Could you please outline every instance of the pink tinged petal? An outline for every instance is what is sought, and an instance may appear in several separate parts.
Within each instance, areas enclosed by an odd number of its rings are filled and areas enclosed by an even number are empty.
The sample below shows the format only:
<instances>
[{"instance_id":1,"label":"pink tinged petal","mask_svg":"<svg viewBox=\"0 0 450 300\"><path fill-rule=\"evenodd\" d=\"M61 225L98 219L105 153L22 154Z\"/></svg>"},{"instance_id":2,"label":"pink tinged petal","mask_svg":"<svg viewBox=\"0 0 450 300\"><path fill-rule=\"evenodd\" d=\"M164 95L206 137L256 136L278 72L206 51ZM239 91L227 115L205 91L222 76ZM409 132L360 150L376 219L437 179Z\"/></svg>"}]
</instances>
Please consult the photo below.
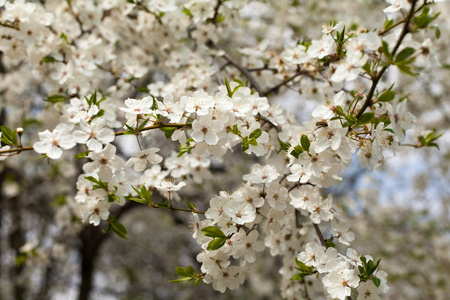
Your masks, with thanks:
<instances>
[{"instance_id":1,"label":"pink tinged petal","mask_svg":"<svg viewBox=\"0 0 450 300\"><path fill-rule=\"evenodd\" d=\"M33 148L36 152L41 153L45 153L49 152L52 147L51 143L50 143L46 141L40 141L35 143L34 142Z\"/></svg>"},{"instance_id":2,"label":"pink tinged petal","mask_svg":"<svg viewBox=\"0 0 450 300\"><path fill-rule=\"evenodd\" d=\"M47 156L52 159L59 159L62 155L63 152L61 148L54 146L52 147L51 147L50 151L47 152Z\"/></svg>"}]
</instances>

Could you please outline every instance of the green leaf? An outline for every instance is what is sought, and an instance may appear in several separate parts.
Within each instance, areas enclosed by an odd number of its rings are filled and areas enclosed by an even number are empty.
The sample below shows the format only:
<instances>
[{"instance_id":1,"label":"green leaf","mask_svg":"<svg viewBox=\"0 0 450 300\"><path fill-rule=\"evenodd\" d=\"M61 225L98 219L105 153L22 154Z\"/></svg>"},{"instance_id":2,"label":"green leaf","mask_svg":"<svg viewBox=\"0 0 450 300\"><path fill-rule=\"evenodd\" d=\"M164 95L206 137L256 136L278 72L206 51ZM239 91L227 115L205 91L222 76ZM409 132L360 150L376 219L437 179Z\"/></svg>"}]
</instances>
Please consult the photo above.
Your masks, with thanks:
<instances>
[{"instance_id":1,"label":"green leaf","mask_svg":"<svg viewBox=\"0 0 450 300\"><path fill-rule=\"evenodd\" d=\"M232 97L233 93L231 90L231 88L227 79L225 77L225 83L227 91L229 97Z\"/></svg>"},{"instance_id":2,"label":"green leaf","mask_svg":"<svg viewBox=\"0 0 450 300\"><path fill-rule=\"evenodd\" d=\"M0 139L3 142L8 145L13 145L13 146L17 145L18 147L17 134L16 130L12 131L11 129L6 126L2 125L4 126L1 126L1 131L2 135Z\"/></svg>"},{"instance_id":3,"label":"green leaf","mask_svg":"<svg viewBox=\"0 0 450 300\"><path fill-rule=\"evenodd\" d=\"M289 143L284 143L283 141L279 140L278 139L280 147L280 148L279 152L283 151L287 151L289 149L290 145Z\"/></svg>"},{"instance_id":4,"label":"green leaf","mask_svg":"<svg viewBox=\"0 0 450 300\"><path fill-rule=\"evenodd\" d=\"M147 205L146 201L141 199L142 198L128 197L127 200L133 201L139 203Z\"/></svg>"},{"instance_id":5,"label":"green leaf","mask_svg":"<svg viewBox=\"0 0 450 300\"><path fill-rule=\"evenodd\" d=\"M361 115L358 119L358 124L365 124L370 122L374 117L374 113L372 112L367 112L369 113L365 113Z\"/></svg>"},{"instance_id":6,"label":"green leaf","mask_svg":"<svg viewBox=\"0 0 450 300\"><path fill-rule=\"evenodd\" d=\"M296 264L299 268L298 269L302 271L304 271L308 272L312 269L311 268L307 266L302 262L300 261L296 258L295 259Z\"/></svg>"},{"instance_id":7,"label":"green leaf","mask_svg":"<svg viewBox=\"0 0 450 300\"><path fill-rule=\"evenodd\" d=\"M378 278L374 276L371 276L372 282L376 285L374 286L379 287L381 283L381 280Z\"/></svg>"},{"instance_id":8,"label":"green leaf","mask_svg":"<svg viewBox=\"0 0 450 300\"><path fill-rule=\"evenodd\" d=\"M185 196L184 199L189 209L193 211L195 210L195 205L188 200L187 199Z\"/></svg>"},{"instance_id":9,"label":"green leaf","mask_svg":"<svg viewBox=\"0 0 450 300\"><path fill-rule=\"evenodd\" d=\"M248 140L248 144L250 145L257 146L258 144L256 140L252 138Z\"/></svg>"},{"instance_id":10,"label":"green leaf","mask_svg":"<svg viewBox=\"0 0 450 300\"><path fill-rule=\"evenodd\" d=\"M290 279L291 281L300 280L304 279L305 276L306 278L306 276L311 274L308 273L301 273L297 274L291 277Z\"/></svg>"},{"instance_id":11,"label":"green leaf","mask_svg":"<svg viewBox=\"0 0 450 300\"><path fill-rule=\"evenodd\" d=\"M201 281L201 279L199 276L198 278L196 278L194 283L197 287L200 283Z\"/></svg>"},{"instance_id":12,"label":"green leaf","mask_svg":"<svg viewBox=\"0 0 450 300\"><path fill-rule=\"evenodd\" d=\"M137 86L137 90L142 93L149 93L149 89L147 87L143 86L139 86L138 88Z\"/></svg>"},{"instance_id":13,"label":"green leaf","mask_svg":"<svg viewBox=\"0 0 450 300\"><path fill-rule=\"evenodd\" d=\"M217 238L216 238L208 244L207 249L209 251L211 251L216 250L220 248L225 244L226 240L226 238L219 237Z\"/></svg>"},{"instance_id":14,"label":"green leaf","mask_svg":"<svg viewBox=\"0 0 450 300\"><path fill-rule=\"evenodd\" d=\"M191 11L187 8L183 6L182 13L183 13L191 17L193 17L193 15Z\"/></svg>"},{"instance_id":15,"label":"green leaf","mask_svg":"<svg viewBox=\"0 0 450 300\"><path fill-rule=\"evenodd\" d=\"M388 29L390 27L394 24L394 20L392 19L387 19L387 17L383 25L383 29Z\"/></svg>"},{"instance_id":16,"label":"green leaf","mask_svg":"<svg viewBox=\"0 0 450 300\"><path fill-rule=\"evenodd\" d=\"M74 154L74 157L77 159L82 159L88 156L89 152L90 151L84 151L86 152L77 153L79 154Z\"/></svg>"},{"instance_id":17,"label":"green leaf","mask_svg":"<svg viewBox=\"0 0 450 300\"><path fill-rule=\"evenodd\" d=\"M413 71L411 66L407 64L396 64L396 65L401 72L405 74L413 76L417 76L418 74Z\"/></svg>"},{"instance_id":18,"label":"green leaf","mask_svg":"<svg viewBox=\"0 0 450 300\"><path fill-rule=\"evenodd\" d=\"M66 43L66 44L70 44L70 43L66 34L65 33L61 33L60 38L64 40Z\"/></svg>"},{"instance_id":19,"label":"green leaf","mask_svg":"<svg viewBox=\"0 0 450 300\"><path fill-rule=\"evenodd\" d=\"M181 157L183 154L188 153L191 151L192 147L188 142L187 144L183 145L179 145L179 153L177 157Z\"/></svg>"},{"instance_id":20,"label":"green leaf","mask_svg":"<svg viewBox=\"0 0 450 300\"><path fill-rule=\"evenodd\" d=\"M250 132L249 139L256 139L260 137L262 133L261 129L258 129L254 130L251 134Z\"/></svg>"},{"instance_id":21,"label":"green leaf","mask_svg":"<svg viewBox=\"0 0 450 300\"><path fill-rule=\"evenodd\" d=\"M113 232L114 232L120 237L126 239L127 239L127 231L126 229L121 223L117 222L112 222L111 224L110 222Z\"/></svg>"},{"instance_id":22,"label":"green leaf","mask_svg":"<svg viewBox=\"0 0 450 300\"><path fill-rule=\"evenodd\" d=\"M239 86L242 86L243 88L244 85L241 80L234 78L233 77L233 81L239 84Z\"/></svg>"},{"instance_id":23,"label":"green leaf","mask_svg":"<svg viewBox=\"0 0 450 300\"><path fill-rule=\"evenodd\" d=\"M389 50L389 46L387 42L383 41L382 42L382 49L384 54L389 61L392 61L393 59L392 55Z\"/></svg>"},{"instance_id":24,"label":"green leaf","mask_svg":"<svg viewBox=\"0 0 450 300\"><path fill-rule=\"evenodd\" d=\"M48 98L43 101L47 102L55 104L55 103L64 102L67 98L66 96L62 95L55 94L57 95L53 95L46 97Z\"/></svg>"},{"instance_id":25,"label":"green leaf","mask_svg":"<svg viewBox=\"0 0 450 300\"><path fill-rule=\"evenodd\" d=\"M357 122L357 120L355 116L351 115L345 115L345 118L350 125L355 124L353 123Z\"/></svg>"},{"instance_id":26,"label":"green leaf","mask_svg":"<svg viewBox=\"0 0 450 300\"><path fill-rule=\"evenodd\" d=\"M184 277L186 278L182 278L173 280L169 280L169 282L177 282L190 281L194 278L190 277Z\"/></svg>"},{"instance_id":27,"label":"green leaf","mask_svg":"<svg viewBox=\"0 0 450 300\"><path fill-rule=\"evenodd\" d=\"M305 152L303 148L299 145L298 145L293 148L295 149L291 151L290 154L296 158L298 158L301 153Z\"/></svg>"},{"instance_id":28,"label":"green leaf","mask_svg":"<svg viewBox=\"0 0 450 300\"><path fill-rule=\"evenodd\" d=\"M157 207L164 208L168 208L169 204L165 202L159 201L161 202L157 203Z\"/></svg>"},{"instance_id":29,"label":"green leaf","mask_svg":"<svg viewBox=\"0 0 450 300\"><path fill-rule=\"evenodd\" d=\"M397 93L391 90L392 89L394 84L393 83L390 87L379 96L377 101L380 102L388 102L394 99Z\"/></svg>"},{"instance_id":30,"label":"green leaf","mask_svg":"<svg viewBox=\"0 0 450 300\"><path fill-rule=\"evenodd\" d=\"M305 134L304 133L301 137L300 141L301 143L302 148L306 151L309 151L310 147L310 142L308 136Z\"/></svg>"},{"instance_id":31,"label":"green leaf","mask_svg":"<svg viewBox=\"0 0 450 300\"><path fill-rule=\"evenodd\" d=\"M243 137L242 140L242 151L244 152L248 150L249 148L249 141L247 137Z\"/></svg>"},{"instance_id":32,"label":"green leaf","mask_svg":"<svg viewBox=\"0 0 450 300\"><path fill-rule=\"evenodd\" d=\"M193 277L195 275L195 271L193 267L192 266L188 266L186 269L186 273L189 274L187 275Z\"/></svg>"},{"instance_id":33,"label":"green leaf","mask_svg":"<svg viewBox=\"0 0 450 300\"><path fill-rule=\"evenodd\" d=\"M175 270L176 274L181 277L189 278L192 276L189 276L189 275L185 268L181 267L176 267Z\"/></svg>"},{"instance_id":34,"label":"green leaf","mask_svg":"<svg viewBox=\"0 0 450 300\"><path fill-rule=\"evenodd\" d=\"M225 235L220 228L213 226L209 226L202 229L201 230L201 231L205 236L210 237L219 237L223 238L227 237Z\"/></svg>"},{"instance_id":35,"label":"green leaf","mask_svg":"<svg viewBox=\"0 0 450 300\"><path fill-rule=\"evenodd\" d=\"M407 47L398 53L395 59L396 62L400 62L405 60L411 56L415 51L415 49L410 47Z\"/></svg>"},{"instance_id":36,"label":"green leaf","mask_svg":"<svg viewBox=\"0 0 450 300\"><path fill-rule=\"evenodd\" d=\"M149 121L151 119L145 119L139 126L136 131L139 132L142 130Z\"/></svg>"},{"instance_id":37,"label":"green leaf","mask_svg":"<svg viewBox=\"0 0 450 300\"><path fill-rule=\"evenodd\" d=\"M176 130L176 128L174 127L161 127L160 130L164 132L167 139L171 138L171 137Z\"/></svg>"},{"instance_id":38,"label":"green leaf","mask_svg":"<svg viewBox=\"0 0 450 300\"><path fill-rule=\"evenodd\" d=\"M49 55L45 56L44 56L41 61L43 63L53 63L57 61L53 56Z\"/></svg>"},{"instance_id":39,"label":"green leaf","mask_svg":"<svg viewBox=\"0 0 450 300\"><path fill-rule=\"evenodd\" d=\"M334 111L335 113L336 114L341 116L345 116L345 114L341 106L337 106Z\"/></svg>"}]
</instances>

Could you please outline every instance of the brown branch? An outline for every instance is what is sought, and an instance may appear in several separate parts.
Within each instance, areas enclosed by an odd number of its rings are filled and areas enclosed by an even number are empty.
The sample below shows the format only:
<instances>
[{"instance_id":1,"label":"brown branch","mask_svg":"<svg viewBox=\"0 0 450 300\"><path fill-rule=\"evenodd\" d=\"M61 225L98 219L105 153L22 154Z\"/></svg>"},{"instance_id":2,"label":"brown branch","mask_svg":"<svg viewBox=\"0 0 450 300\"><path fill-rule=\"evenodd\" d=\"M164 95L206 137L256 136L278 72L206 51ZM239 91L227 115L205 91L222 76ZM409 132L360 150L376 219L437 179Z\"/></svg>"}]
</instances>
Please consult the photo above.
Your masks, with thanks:
<instances>
[{"instance_id":1,"label":"brown branch","mask_svg":"<svg viewBox=\"0 0 450 300\"><path fill-rule=\"evenodd\" d=\"M358 113L356 117L358 119L364 112L367 108L373 104L372 99L375 92L376 87L379 81L389 66L388 64L382 68L378 74L372 81L372 85L370 89L366 99L363 105ZM392 57L394 57L402 42L404 38L409 32L409 25L412 18L415 12L415 6L418 0L413 0L410 11L407 17L401 33L399 38L391 54Z\"/></svg>"},{"instance_id":2,"label":"brown branch","mask_svg":"<svg viewBox=\"0 0 450 300\"><path fill-rule=\"evenodd\" d=\"M259 95L263 95L265 93L264 92L261 87L250 72L230 56L228 53L224 52L223 56L227 61L229 63L239 70L249 81L252 87L257 91ZM211 49L220 50L224 51L218 47L212 40L208 40L206 43L206 47L207 46Z\"/></svg>"},{"instance_id":3,"label":"brown branch","mask_svg":"<svg viewBox=\"0 0 450 300\"><path fill-rule=\"evenodd\" d=\"M270 88L266 91L261 94L261 96L266 96L270 93L277 90L286 84L290 82L296 78L301 75L309 74L309 72L307 71L299 71L294 75L284 80L278 84Z\"/></svg>"},{"instance_id":4,"label":"brown branch","mask_svg":"<svg viewBox=\"0 0 450 300\"><path fill-rule=\"evenodd\" d=\"M380 30L377 34L381 36L384 35L394 28L401 24L405 22L407 18L405 18L397 22L389 27L385 29ZM421 10L427 5L435 4L433 3L427 3L427 1L426 1L416 10L415 10L414 14L418 13Z\"/></svg>"}]
</instances>

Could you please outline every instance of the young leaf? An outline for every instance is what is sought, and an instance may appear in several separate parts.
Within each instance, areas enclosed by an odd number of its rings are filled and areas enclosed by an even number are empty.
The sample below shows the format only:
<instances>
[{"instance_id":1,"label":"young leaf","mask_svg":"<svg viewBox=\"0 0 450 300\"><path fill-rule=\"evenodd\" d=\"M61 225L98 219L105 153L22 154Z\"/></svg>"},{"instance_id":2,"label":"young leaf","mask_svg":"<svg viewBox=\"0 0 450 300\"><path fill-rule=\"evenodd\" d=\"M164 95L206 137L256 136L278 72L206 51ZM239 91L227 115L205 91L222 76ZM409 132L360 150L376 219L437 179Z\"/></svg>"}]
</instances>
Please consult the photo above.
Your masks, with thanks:
<instances>
[{"instance_id":1,"label":"young leaf","mask_svg":"<svg viewBox=\"0 0 450 300\"><path fill-rule=\"evenodd\" d=\"M207 249L207 250L211 251L216 250L220 248L225 244L226 240L226 238L219 237L217 238L216 238L208 244Z\"/></svg>"},{"instance_id":2,"label":"young leaf","mask_svg":"<svg viewBox=\"0 0 450 300\"><path fill-rule=\"evenodd\" d=\"M185 268L181 267L176 267L175 270L176 274L181 277L191 277L188 273Z\"/></svg>"},{"instance_id":3,"label":"young leaf","mask_svg":"<svg viewBox=\"0 0 450 300\"><path fill-rule=\"evenodd\" d=\"M47 102L55 104L55 103L64 102L67 98L66 96L62 95L55 94L57 95L53 95L46 97L48 98L43 101Z\"/></svg>"},{"instance_id":4,"label":"young leaf","mask_svg":"<svg viewBox=\"0 0 450 300\"><path fill-rule=\"evenodd\" d=\"M310 142L308 136L305 134L304 133L301 137L301 140L300 140L302 148L306 151L309 151L310 147Z\"/></svg>"},{"instance_id":5,"label":"young leaf","mask_svg":"<svg viewBox=\"0 0 450 300\"><path fill-rule=\"evenodd\" d=\"M127 231L126 229L121 223L117 222L112 222L111 224L110 222L113 232L114 232L120 237L126 239L127 239Z\"/></svg>"},{"instance_id":6,"label":"young leaf","mask_svg":"<svg viewBox=\"0 0 450 300\"><path fill-rule=\"evenodd\" d=\"M373 119L374 115L374 113L370 112L366 113L365 113L359 117L358 122L358 124L364 124L368 123Z\"/></svg>"},{"instance_id":7,"label":"young leaf","mask_svg":"<svg viewBox=\"0 0 450 300\"><path fill-rule=\"evenodd\" d=\"M399 52L395 60L396 62L400 62L405 60L411 56L415 51L415 49L410 47L408 47Z\"/></svg>"},{"instance_id":8,"label":"young leaf","mask_svg":"<svg viewBox=\"0 0 450 300\"><path fill-rule=\"evenodd\" d=\"M249 139L256 139L260 137L262 133L261 129L258 129L254 130L251 134L250 132Z\"/></svg>"},{"instance_id":9,"label":"young leaf","mask_svg":"<svg viewBox=\"0 0 450 300\"><path fill-rule=\"evenodd\" d=\"M164 132L167 139L171 138L171 137L175 131L177 129L174 127L161 127L160 130Z\"/></svg>"},{"instance_id":10,"label":"young leaf","mask_svg":"<svg viewBox=\"0 0 450 300\"><path fill-rule=\"evenodd\" d=\"M392 55L389 50L389 46L387 42L383 41L382 42L382 49L384 54L389 61L392 61L393 59Z\"/></svg>"},{"instance_id":11,"label":"young leaf","mask_svg":"<svg viewBox=\"0 0 450 300\"><path fill-rule=\"evenodd\" d=\"M374 276L371 276L372 282L376 285L374 286L379 287L381 283L381 280L378 278Z\"/></svg>"},{"instance_id":12,"label":"young leaf","mask_svg":"<svg viewBox=\"0 0 450 300\"><path fill-rule=\"evenodd\" d=\"M202 229L201 228L201 232L206 236L209 237L219 237L223 238L227 237L225 235L220 228L213 226L209 226Z\"/></svg>"}]
</instances>

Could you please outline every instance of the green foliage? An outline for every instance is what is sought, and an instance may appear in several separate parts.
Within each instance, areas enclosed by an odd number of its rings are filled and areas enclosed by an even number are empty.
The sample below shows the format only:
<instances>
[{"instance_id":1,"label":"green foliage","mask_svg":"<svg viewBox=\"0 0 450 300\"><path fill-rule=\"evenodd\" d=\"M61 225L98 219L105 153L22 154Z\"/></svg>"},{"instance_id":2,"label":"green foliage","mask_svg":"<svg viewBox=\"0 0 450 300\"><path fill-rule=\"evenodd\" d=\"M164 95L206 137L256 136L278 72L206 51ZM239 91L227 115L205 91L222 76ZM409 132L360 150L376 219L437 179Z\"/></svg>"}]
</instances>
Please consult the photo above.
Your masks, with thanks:
<instances>
[{"instance_id":1,"label":"green foliage","mask_svg":"<svg viewBox=\"0 0 450 300\"><path fill-rule=\"evenodd\" d=\"M358 266L358 267L360 274L359 276L362 281L372 280L374 284L375 284L378 288L381 283L381 280L373 275L374 273L377 269L380 263L381 259L378 260L376 264L371 260L367 261L366 257L365 256L361 256L361 258L362 266Z\"/></svg>"},{"instance_id":2,"label":"green foliage","mask_svg":"<svg viewBox=\"0 0 450 300\"><path fill-rule=\"evenodd\" d=\"M426 137L422 136L419 137L419 146L422 147L435 147L439 149L439 146L434 142L444 134L442 133L436 136L436 129L434 128Z\"/></svg>"},{"instance_id":3,"label":"green foliage","mask_svg":"<svg viewBox=\"0 0 450 300\"><path fill-rule=\"evenodd\" d=\"M127 199L135 202L147 205L152 205L153 203L152 198L152 194L148 191L144 185L142 185L140 190L133 186L132 187L135 191L139 197L127 197Z\"/></svg>"},{"instance_id":4,"label":"green foliage","mask_svg":"<svg viewBox=\"0 0 450 300\"><path fill-rule=\"evenodd\" d=\"M192 146L189 144L195 140L192 139L187 139L186 144L184 145L179 145L179 153L177 157L181 157L183 154L188 153L192 150L193 146Z\"/></svg>"},{"instance_id":5,"label":"green foliage","mask_svg":"<svg viewBox=\"0 0 450 300\"><path fill-rule=\"evenodd\" d=\"M48 102L54 104L56 103L63 102L67 99L67 97L63 95L56 94L54 95L49 96L43 101Z\"/></svg>"},{"instance_id":6,"label":"green foliage","mask_svg":"<svg viewBox=\"0 0 450 300\"><path fill-rule=\"evenodd\" d=\"M295 146L293 150L290 152L290 156L291 155L298 159L299 155L304 152L306 151L299 145L298 145L296 146Z\"/></svg>"},{"instance_id":7,"label":"green foliage","mask_svg":"<svg viewBox=\"0 0 450 300\"><path fill-rule=\"evenodd\" d=\"M2 125L4 126L1 126L1 131L2 135L1 135L0 139L4 144L12 146L18 147L17 132L16 130L12 130L6 126Z\"/></svg>"},{"instance_id":8,"label":"green foliage","mask_svg":"<svg viewBox=\"0 0 450 300\"><path fill-rule=\"evenodd\" d=\"M227 238L220 228L213 226L209 226L202 229L201 228L201 232L206 236L208 237L212 237L215 239L208 243L207 250L211 251L216 250L222 247L225 243L227 239Z\"/></svg>"},{"instance_id":9,"label":"green foliage","mask_svg":"<svg viewBox=\"0 0 450 300\"><path fill-rule=\"evenodd\" d=\"M309 267L307 266L302 262L295 258L295 261L297 266L298 267L294 268L301 272L299 273L294 275L290 280L301 280L305 278L306 276L314 274L313 269L313 267Z\"/></svg>"},{"instance_id":10,"label":"green foliage","mask_svg":"<svg viewBox=\"0 0 450 300\"><path fill-rule=\"evenodd\" d=\"M107 229L102 232L105 233L110 233L111 231L118 235L120 237L124 239L127 239L127 233L128 233L124 225L117 221L117 218L114 216L110 216L108 220L108 225Z\"/></svg>"},{"instance_id":11,"label":"green foliage","mask_svg":"<svg viewBox=\"0 0 450 300\"><path fill-rule=\"evenodd\" d=\"M309 139L307 135L303 134L300 139L302 148L306 151L309 151L310 147L310 143Z\"/></svg>"},{"instance_id":12,"label":"green foliage","mask_svg":"<svg viewBox=\"0 0 450 300\"><path fill-rule=\"evenodd\" d=\"M182 278L168 281L170 282L185 282L186 280L185 286L184 284L183 289L192 281L194 281L194 283L197 287L199 285L204 274L197 274L192 266L188 266L187 268L180 267L176 267L175 270L176 274Z\"/></svg>"},{"instance_id":13,"label":"green foliage","mask_svg":"<svg viewBox=\"0 0 450 300\"><path fill-rule=\"evenodd\" d=\"M158 128L165 133L165 136L168 140L168 138L172 138L171 137L177 128L173 127L160 127L162 128Z\"/></svg>"},{"instance_id":14,"label":"green foliage","mask_svg":"<svg viewBox=\"0 0 450 300\"><path fill-rule=\"evenodd\" d=\"M392 101L395 97L397 93L393 91L392 90L394 84L391 85L391 86L378 97L377 102L387 102Z\"/></svg>"}]
</instances>

